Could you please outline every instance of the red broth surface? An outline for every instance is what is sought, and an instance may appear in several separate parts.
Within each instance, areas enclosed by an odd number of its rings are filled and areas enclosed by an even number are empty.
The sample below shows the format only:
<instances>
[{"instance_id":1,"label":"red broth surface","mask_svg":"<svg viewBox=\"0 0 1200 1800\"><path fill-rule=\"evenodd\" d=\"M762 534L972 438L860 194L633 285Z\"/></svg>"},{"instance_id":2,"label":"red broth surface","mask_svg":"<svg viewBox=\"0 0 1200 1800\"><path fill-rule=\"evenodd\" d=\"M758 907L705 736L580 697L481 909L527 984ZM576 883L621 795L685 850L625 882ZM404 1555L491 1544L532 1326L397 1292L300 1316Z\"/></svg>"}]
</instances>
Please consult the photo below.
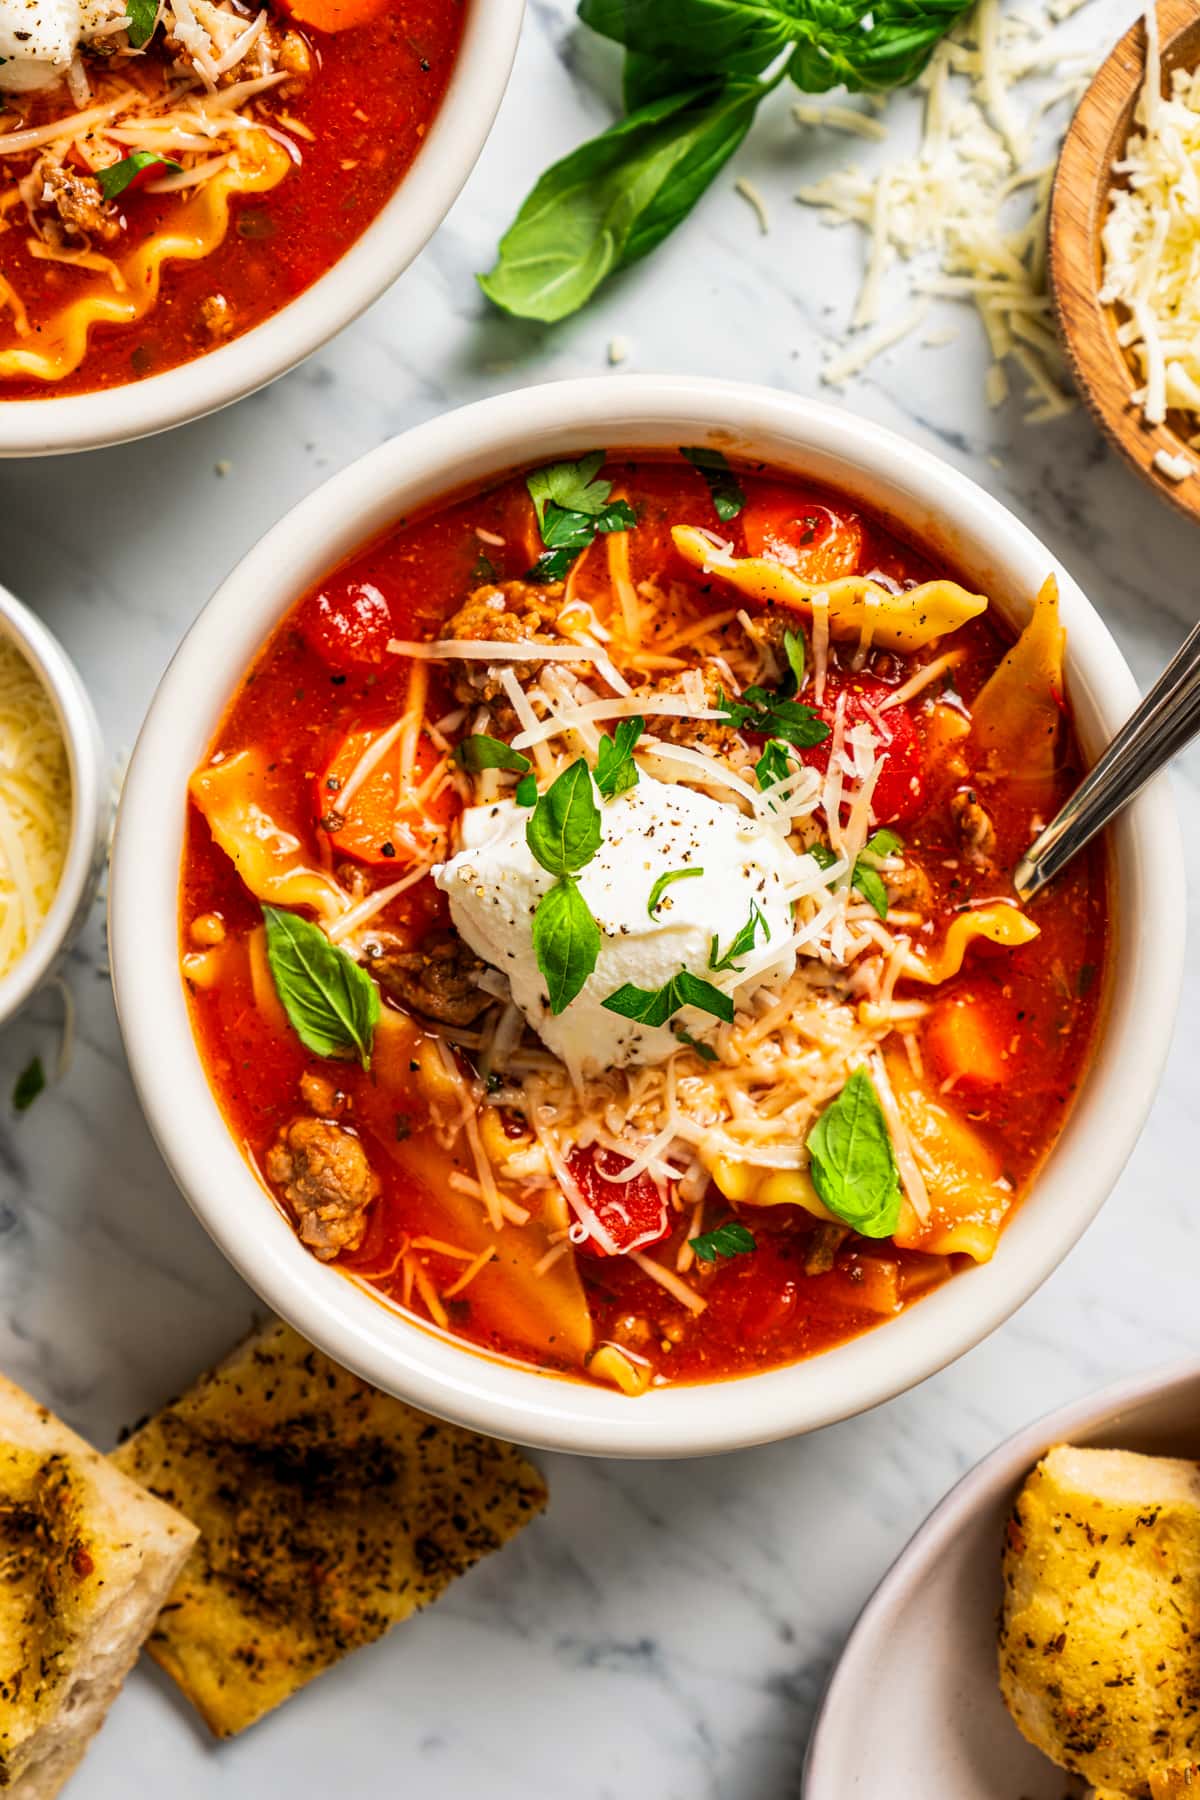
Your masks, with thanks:
<instances>
[{"instance_id":1,"label":"red broth surface","mask_svg":"<svg viewBox=\"0 0 1200 1800\"><path fill-rule=\"evenodd\" d=\"M278 186L262 194L234 197L232 223L224 241L207 259L168 263L157 303L143 319L127 326L94 326L83 364L63 380L0 379L0 399L51 398L120 386L176 367L214 347L201 310L209 296L222 295L232 309L232 336L238 336L272 316L330 269L377 216L413 163L441 105L460 46L466 0L397 0L386 13L369 23L332 33L307 33L318 65L301 90L266 111L283 113L303 129L291 132L303 160ZM56 314L95 278L62 264L37 260L29 253L30 232L14 223L0 234L0 272L24 298L35 333L39 318ZM133 191L122 201L132 243L169 225L177 197ZM0 351L21 345L9 314L0 307Z\"/></svg>"},{"instance_id":2,"label":"red broth surface","mask_svg":"<svg viewBox=\"0 0 1200 1800\"><path fill-rule=\"evenodd\" d=\"M294 607L242 679L212 744L215 752L260 746L271 762L271 808L302 832L314 863L328 858L314 815L314 785L348 728L395 717L401 709L410 665L395 655L368 667L334 667L323 653L316 595L367 582L386 599L389 629L402 638L432 638L479 581L521 577L531 562L530 504L521 476L399 522ZM851 1237L825 1272L808 1273L815 1221L799 1207L740 1208L757 1241L757 1254L721 1261L703 1273L707 1311L695 1318L626 1257L577 1256L598 1339L626 1344L650 1362L659 1379L695 1381L742 1374L808 1357L874 1326L966 1265L968 1260ZM937 993L938 1009L917 1037L926 1080L936 1089L946 1007L965 1002L1004 1056L1004 1080L955 1097L959 1114L997 1156L1015 1194L1023 1196L1057 1137L1088 1066L1105 986L1107 897L1105 852L1093 846L1032 909L1041 936L1015 954L982 943ZM740 475L750 503L740 520L718 523L702 476L675 459L609 463L605 470L640 515L629 542L634 578L666 571L712 609L729 606L729 593L682 562L668 530L682 519L720 529L740 555L762 549L762 517L779 511L781 486L788 516L812 512L816 539L857 537L856 565L907 584L947 573L880 520L836 495L749 469ZM457 1241L464 1202L446 1189L450 1173L472 1174L464 1146L443 1150L405 1063L393 1061L367 1075L350 1063L336 1066L356 1127L384 1184L362 1245L337 1263L398 1304L403 1296L402 1252L415 1237ZM245 972L189 991L197 1046L229 1128L259 1169L282 1126L297 1113L297 1083L314 1062L289 1030L263 1016ZM939 927L979 900L1012 895L1007 880L981 879L965 859L951 820L948 787L929 779L917 815L904 825L906 859L922 872ZM507 1303L502 1232L498 1256L446 1310L451 1330L481 1348L550 1370L579 1373L578 1361L549 1333L514 1326ZM260 924L260 909L192 805L181 874L181 947L193 950L192 921L215 912L235 941ZM1074 786L1083 766L1069 722L1052 788L1031 803L1019 780L988 792L1000 868L1011 869L1043 814ZM967 655L953 672L954 687L968 707L1012 641L991 611L953 635ZM413 941L447 917L445 900L428 879L393 905L387 924ZM874 652L865 672L894 685L940 652L936 644L912 659ZM430 1249L422 1259L435 1285L450 1286L459 1266ZM361 865L372 888L394 878L387 866ZM914 706L915 755L924 756L925 716ZM666 1262L688 1228L681 1217L662 1251ZM428 718L453 704L433 696ZM409 1307L427 1323L409 1282Z\"/></svg>"}]
</instances>

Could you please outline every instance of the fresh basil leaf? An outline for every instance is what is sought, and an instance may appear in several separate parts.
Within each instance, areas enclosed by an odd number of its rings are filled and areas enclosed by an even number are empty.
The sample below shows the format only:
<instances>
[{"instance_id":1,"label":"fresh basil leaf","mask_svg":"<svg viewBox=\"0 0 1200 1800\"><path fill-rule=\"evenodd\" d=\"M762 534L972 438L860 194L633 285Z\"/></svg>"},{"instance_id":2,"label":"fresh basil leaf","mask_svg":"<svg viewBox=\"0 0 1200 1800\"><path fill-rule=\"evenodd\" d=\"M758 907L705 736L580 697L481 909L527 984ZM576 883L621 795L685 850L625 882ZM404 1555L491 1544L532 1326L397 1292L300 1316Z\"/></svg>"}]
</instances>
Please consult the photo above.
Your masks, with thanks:
<instances>
[{"instance_id":1,"label":"fresh basil leaf","mask_svg":"<svg viewBox=\"0 0 1200 1800\"><path fill-rule=\"evenodd\" d=\"M896 855L903 847L903 840L894 832L887 828L880 828L870 837L864 847L866 853L882 858Z\"/></svg>"},{"instance_id":2,"label":"fresh basil leaf","mask_svg":"<svg viewBox=\"0 0 1200 1800\"><path fill-rule=\"evenodd\" d=\"M130 20L127 30L128 43L135 48L141 48L152 37L158 18L158 0L126 0L125 15Z\"/></svg>"},{"instance_id":3,"label":"fresh basil leaf","mask_svg":"<svg viewBox=\"0 0 1200 1800\"><path fill-rule=\"evenodd\" d=\"M695 1038L680 1026L674 1025L671 1030L681 1043L694 1051L705 1062L714 1063L719 1060L717 1053L713 1047Z\"/></svg>"},{"instance_id":4,"label":"fresh basil leaf","mask_svg":"<svg viewBox=\"0 0 1200 1800\"><path fill-rule=\"evenodd\" d=\"M783 698L792 698L802 687L805 679L806 659L805 641L802 636L790 630L785 629L783 639L784 649L791 677L790 692L787 684L782 684L779 691Z\"/></svg>"},{"instance_id":5,"label":"fresh basil leaf","mask_svg":"<svg viewBox=\"0 0 1200 1800\"><path fill-rule=\"evenodd\" d=\"M741 701L726 700L722 691L718 691L716 711L734 728L781 739L799 748L813 747L830 735L830 726L811 708L758 686L752 686L745 691Z\"/></svg>"},{"instance_id":6,"label":"fresh basil leaf","mask_svg":"<svg viewBox=\"0 0 1200 1800\"><path fill-rule=\"evenodd\" d=\"M792 33L798 42L787 67L791 80L805 92L822 92L843 85L851 91L883 91L910 83L922 73L938 41L969 8L974 0L789 0L796 17Z\"/></svg>"},{"instance_id":7,"label":"fresh basil leaf","mask_svg":"<svg viewBox=\"0 0 1200 1800\"><path fill-rule=\"evenodd\" d=\"M708 1013L727 1023L732 1023L734 1018L734 1007L732 999L712 984L687 970L681 970L673 980L680 1004L687 1005Z\"/></svg>"},{"instance_id":8,"label":"fresh basil leaf","mask_svg":"<svg viewBox=\"0 0 1200 1800\"><path fill-rule=\"evenodd\" d=\"M718 939L715 934L711 940L708 967L715 972L731 971L741 973L743 966L736 959L747 955L754 949L758 931L762 930L765 943L770 939L769 925L757 901L751 900L749 918L735 936L726 952L720 954Z\"/></svg>"},{"instance_id":9,"label":"fresh basil leaf","mask_svg":"<svg viewBox=\"0 0 1200 1800\"><path fill-rule=\"evenodd\" d=\"M15 1111L23 1112L29 1108L44 1090L47 1084L41 1057L35 1055L17 1077L12 1092L12 1106Z\"/></svg>"},{"instance_id":10,"label":"fresh basil leaf","mask_svg":"<svg viewBox=\"0 0 1200 1800\"><path fill-rule=\"evenodd\" d=\"M381 1011L377 985L351 957L330 942L318 926L297 914L263 905L268 960L276 990L290 1022L304 1046L319 1057L335 1057L353 1049L365 1069L369 1069L375 1027Z\"/></svg>"},{"instance_id":11,"label":"fresh basil leaf","mask_svg":"<svg viewBox=\"0 0 1200 1800\"><path fill-rule=\"evenodd\" d=\"M726 1022L732 1022L734 1015L733 1001L710 983L686 970L681 970L658 990L643 989L627 982L601 1002L605 1008L637 1022L653 1027L664 1025L682 1006L692 1006Z\"/></svg>"},{"instance_id":12,"label":"fresh basil leaf","mask_svg":"<svg viewBox=\"0 0 1200 1800\"><path fill-rule=\"evenodd\" d=\"M497 306L514 315L553 323L582 307L605 278L647 254L684 219L745 137L768 84L735 79L696 86L653 100L553 165L535 185L503 239L495 268L479 278L483 291Z\"/></svg>"},{"instance_id":13,"label":"fresh basil leaf","mask_svg":"<svg viewBox=\"0 0 1200 1800\"><path fill-rule=\"evenodd\" d=\"M855 865L850 884L873 908L881 920L886 920L888 913L888 898L885 884L877 872L859 860Z\"/></svg>"},{"instance_id":14,"label":"fresh basil leaf","mask_svg":"<svg viewBox=\"0 0 1200 1800\"><path fill-rule=\"evenodd\" d=\"M701 867L690 866L667 871L656 879L651 889L647 905L647 912L651 919L655 917L657 907L666 891L674 882L703 876L705 870Z\"/></svg>"},{"instance_id":15,"label":"fresh basil leaf","mask_svg":"<svg viewBox=\"0 0 1200 1800\"><path fill-rule=\"evenodd\" d=\"M495 769L523 773L531 768L531 760L505 743L484 733L474 733L459 742L453 753L454 760L464 769L473 772Z\"/></svg>"},{"instance_id":16,"label":"fresh basil leaf","mask_svg":"<svg viewBox=\"0 0 1200 1800\"><path fill-rule=\"evenodd\" d=\"M745 1226L734 1220L709 1232L688 1240L696 1257L706 1263L714 1262L718 1257L730 1259L738 1255L754 1252L757 1247L755 1238Z\"/></svg>"},{"instance_id":17,"label":"fresh basil leaf","mask_svg":"<svg viewBox=\"0 0 1200 1800\"><path fill-rule=\"evenodd\" d=\"M807 853L818 865L823 871L835 866L839 859L830 847L820 842L814 842L807 847Z\"/></svg>"},{"instance_id":18,"label":"fresh basil leaf","mask_svg":"<svg viewBox=\"0 0 1200 1800\"><path fill-rule=\"evenodd\" d=\"M579 18L590 27L633 51L694 72L754 75L765 69L794 37L793 7L779 0L663 0L580 0Z\"/></svg>"},{"instance_id":19,"label":"fresh basil leaf","mask_svg":"<svg viewBox=\"0 0 1200 1800\"><path fill-rule=\"evenodd\" d=\"M633 751L645 728L643 717L636 716L619 722L612 739L606 734L602 735L598 744L595 777L596 784L605 799L611 799L637 785L639 778L638 767L633 758Z\"/></svg>"},{"instance_id":20,"label":"fresh basil leaf","mask_svg":"<svg viewBox=\"0 0 1200 1800\"><path fill-rule=\"evenodd\" d=\"M593 859L602 841L601 814L593 793L592 778L585 761L581 757L565 769L539 798L526 828L526 839L531 852L542 867L556 876L577 874Z\"/></svg>"},{"instance_id":21,"label":"fresh basil leaf","mask_svg":"<svg viewBox=\"0 0 1200 1800\"><path fill-rule=\"evenodd\" d=\"M153 153L141 151L134 151L118 162L95 171L94 177L106 201L113 200L126 190L137 175L144 169L159 167L164 173L181 170L182 166L178 161Z\"/></svg>"},{"instance_id":22,"label":"fresh basil leaf","mask_svg":"<svg viewBox=\"0 0 1200 1800\"><path fill-rule=\"evenodd\" d=\"M677 93L695 83L695 76L675 62L667 62L627 50L624 60L622 83L622 95L625 113L632 113L651 102Z\"/></svg>"},{"instance_id":23,"label":"fresh basil leaf","mask_svg":"<svg viewBox=\"0 0 1200 1800\"><path fill-rule=\"evenodd\" d=\"M708 485L715 510L722 521L727 522L739 515L746 503L746 496L727 459L719 450L703 447L683 447L680 454L701 473Z\"/></svg>"},{"instance_id":24,"label":"fresh basil leaf","mask_svg":"<svg viewBox=\"0 0 1200 1800\"><path fill-rule=\"evenodd\" d=\"M537 777L531 773L525 775L518 781L515 792L516 803L523 808L532 808L536 805L538 797Z\"/></svg>"},{"instance_id":25,"label":"fresh basil leaf","mask_svg":"<svg viewBox=\"0 0 1200 1800\"><path fill-rule=\"evenodd\" d=\"M561 461L530 472L526 478L526 486L536 510L539 528L545 542L551 541L545 536L545 514L548 503L566 511L594 515L601 513L610 496L612 483L595 479L607 453L598 449L573 462Z\"/></svg>"},{"instance_id":26,"label":"fresh basil leaf","mask_svg":"<svg viewBox=\"0 0 1200 1800\"><path fill-rule=\"evenodd\" d=\"M861 1068L852 1075L838 1096L828 1105L808 1135L807 1144L814 1187L830 1213L865 1237L880 1238L891 1236L899 1225L901 1193L894 1151L874 1084Z\"/></svg>"},{"instance_id":27,"label":"fresh basil leaf","mask_svg":"<svg viewBox=\"0 0 1200 1800\"><path fill-rule=\"evenodd\" d=\"M526 582L537 585L549 585L564 580L580 552L575 550L559 548L545 552L527 573L524 578Z\"/></svg>"},{"instance_id":28,"label":"fresh basil leaf","mask_svg":"<svg viewBox=\"0 0 1200 1800\"><path fill-rule=\"evenodd\" d=\"M768 742L755 766L755 772L760 790L764 790L784 780L791 771L791 766L787 744L780 739L773 739Z\"/></svg>"},{"instance_id":29,"label":"fresh basil leaf","mask_svg":"<svg viewBox=\"0 0 1200 1800\"><path fill-rule=\"evenodd\" d=\"M551 1012L557 1017L574 1000L595 968L601 946L600 930L574 880L565 874L548 890L539 903L533 919L533 944L538 967L546 982Z\"/></svg>"}]
</instances>

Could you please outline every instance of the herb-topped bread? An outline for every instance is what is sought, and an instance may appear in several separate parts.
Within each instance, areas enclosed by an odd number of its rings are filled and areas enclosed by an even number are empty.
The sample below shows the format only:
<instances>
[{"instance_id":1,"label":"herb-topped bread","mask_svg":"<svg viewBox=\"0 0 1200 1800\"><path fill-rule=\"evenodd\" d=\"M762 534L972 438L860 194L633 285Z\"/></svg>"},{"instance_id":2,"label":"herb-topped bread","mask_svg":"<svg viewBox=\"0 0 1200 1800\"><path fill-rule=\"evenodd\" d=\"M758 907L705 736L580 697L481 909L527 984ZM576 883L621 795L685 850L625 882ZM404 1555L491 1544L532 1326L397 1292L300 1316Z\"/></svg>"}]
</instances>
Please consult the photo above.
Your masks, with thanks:
<instances>
[{"instance_id":1,"label":"herb-topped bread","mask_svg":"<svg viewBox=\"0 0 1200 1800\"><path fill-rule=\"evenodd\" d=\"M243 1730L349 1651L370 1642L434 1598L485 1554L501 1547L546 1504L546 1488L540 1475L515 1448L432 1419L345 1372L282 1323L274 1322L115 1451L113 1462L192 1518L202 1534L147 1647L221 1737Z\"/></svg>"},{"instance_id":2,"label":"herb-topped bread","mask_svg":"<svg viewBox=\"0 0 1200 1800\"><path fill-rule=\"evenodd\" d=\"M1162 1800L1200 1787L1200 1464L1121 1451L1060 1446L1051 1450L1025 1482L1009 1520L1004 1557L1004 1597L1000 1641L1000 1685L1010 1712L1024 1735L1060 1766L1087 1778L1102 1794Z\"/></svg>"},{"instance_id":3,"label":"herb-topped bread","mask_svg":"<svg viewBox=\"0 0 1200 1800\"><path fill-rule=\"evenodd\" d=\"M0 1787L19 1800L50 1800L73 1771L104 1718L195 1541L195 1527L108 1462L24 1392L0 1376L0 1724Z\"/></svg>"}]
</instances>

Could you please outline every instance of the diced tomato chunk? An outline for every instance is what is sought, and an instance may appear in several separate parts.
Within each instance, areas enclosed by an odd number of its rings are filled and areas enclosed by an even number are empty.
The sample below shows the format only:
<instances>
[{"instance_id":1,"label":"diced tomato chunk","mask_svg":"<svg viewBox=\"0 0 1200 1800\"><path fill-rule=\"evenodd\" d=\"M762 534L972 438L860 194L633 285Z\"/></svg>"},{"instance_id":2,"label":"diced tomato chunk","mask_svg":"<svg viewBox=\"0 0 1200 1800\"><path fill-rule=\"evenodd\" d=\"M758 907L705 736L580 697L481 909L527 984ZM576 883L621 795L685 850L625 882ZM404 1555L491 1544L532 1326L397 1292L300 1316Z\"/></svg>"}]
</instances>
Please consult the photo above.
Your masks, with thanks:
<instances>
[{"instance_id":1,"label":"diced tomato chunk","mask_svg":"<svg viewBox=\"0 0 1200 1800\"><path fill-rule=\"evenodd\" d=\"M836 512L826 503L796 487L780 484L758 489L740 517L747 551L751 556L773 558L794 570L806 582L824 582L855 573L863 547L863 528L860 518L852 511Z\"/></svg>"},{"instance_id":2,"label":"diced tomato chunk","mask_svg":"<svg viewBox=\"0 0 1200 1800\"><path fill-rule=\"evenodd\" d=\"M299 629L311 649L326 662L342 672L384 663L388 641L395 635L389 603L383 593L372 584L336 576L302 606L298 618Z\"/></svg>"},{"instance_id":3,"label":"diced tomato chunk","mask_svg":"<svg viewBox=\"0 0 1200 1800\"><path fill-rule=\"evenodd\" d=\"M629 1165L627 1160L600 1147L572 1150L567 1160L568 1170L599 1225L611 1243L611 1248L593 1232L576 1248L599 1257L622 1255L663 1240L670 1232L670 1210L653 1180L645 1171L624 1182L611 1178Z\"/></svg>"},{"instance_id":4,"label":"diced tomato chunk","mask_svg":"<svg viewBox=\"0 0 1200 1800\"><path fill-rule=\"evenodd\" d=\"M844 694L843 727L845 733L864 721L879 736L881 723L889 739L882 754L885 760L873 794L873 813L880 823L903 823L917 813L923 797L923 760L916 724L910 711L903 705L881 709L893 690L875 677L831 671L827 674L822 701L814 710L829 724L832 734L839 697ZM802 762L824 775L828 767L833 741L831 736L817 745L797 751ZM814 705L806 692L805 701Z\"/></svg>"},{"instance_id":5,"label":"diced tomato chunk","mask_svg":"<svg viewBox=\"0 0 1200 1800\"><path fill-rule=\"evenodd\" d=\"M445 852L448 830L461 805L450 782L421 801L421 789L431 782L445 758L425 733L419 735L410 778L405 783L400 770L401 738L395 737L362 780L355 779L364 759L393 726L384 725L356 728L346 735L316 786L316 816L334 851L367 863L391 866L400 874L406 867L435 858Z\"/></svg>"}]
</instances>

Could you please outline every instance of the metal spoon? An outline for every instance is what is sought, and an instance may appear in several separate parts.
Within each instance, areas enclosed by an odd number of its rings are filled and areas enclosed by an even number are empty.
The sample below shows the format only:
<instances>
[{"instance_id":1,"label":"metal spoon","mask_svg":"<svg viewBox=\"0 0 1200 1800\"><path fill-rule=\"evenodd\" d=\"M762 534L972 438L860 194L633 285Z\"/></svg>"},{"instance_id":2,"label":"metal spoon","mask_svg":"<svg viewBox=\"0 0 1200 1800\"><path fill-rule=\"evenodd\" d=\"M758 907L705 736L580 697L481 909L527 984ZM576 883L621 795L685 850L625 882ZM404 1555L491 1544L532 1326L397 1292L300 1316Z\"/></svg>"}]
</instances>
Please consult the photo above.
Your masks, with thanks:
<instances>
[{"instance_id":1,"label":"metal spoon","mask_svg":"<svg viewBox=\"0 0 1200 1800\"><path fill-rule=\"evenodd\" d=\"M1200 731L1200 628L1197 624L1158 681L1152 687L1072 796L1029 848L1014 870L1013 883L1020 899L1027 902L1061 872L1068 862L1135 797L1156 773Z\"/></svg>"}]
</instances>

